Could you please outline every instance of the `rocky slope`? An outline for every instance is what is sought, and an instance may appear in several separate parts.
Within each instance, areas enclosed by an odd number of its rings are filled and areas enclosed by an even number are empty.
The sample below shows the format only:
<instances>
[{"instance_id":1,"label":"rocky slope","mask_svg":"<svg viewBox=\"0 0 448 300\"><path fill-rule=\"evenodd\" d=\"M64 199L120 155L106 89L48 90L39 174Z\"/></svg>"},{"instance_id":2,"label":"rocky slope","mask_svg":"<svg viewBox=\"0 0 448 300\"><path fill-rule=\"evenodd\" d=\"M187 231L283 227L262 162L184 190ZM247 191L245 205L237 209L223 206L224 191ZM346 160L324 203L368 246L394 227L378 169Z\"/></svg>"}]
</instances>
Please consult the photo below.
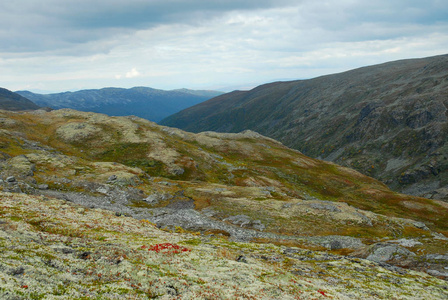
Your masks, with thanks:
<instances>
[{"instance_id":1,"label":"rocky slope","mask_svg":"<svg viewBox=\"0 0 448 300\"><path fill-rule=\"evenodd\" d=\"M158 229L148 221L119 216L106 210L88 209L70 202L39 196L5 193L1 192L0 244L2 248L0 255L0 299L217 299L443 299L448 297L448 284L444 281L423 273L404 269L392 270L388 267L371 261L297 248L264 244L230 242L222 238L201 236L196 234L167 232Z\"/></svg>"},{"instance_id":2,"label":"rocky slope","mask_svg":"<svg viewBox=\"0 0 448 300\"><path fill-rule=\"evenodd\" d=\"M0 242L4 251L0 253L0 293L4 299L40 299L49 294L69 298L97 297L124 298L127 293L143 299L150 297L193 299L221 298L226 299L285 299L329 297L336 299L409 299L447 297L447 280L448 256L448 205L444 202L395 193L379 182L348 168L310 158L275 141L251 131L234 134L208 132L196 134L162 126L136 117L110 117L100 114L63 109L49 112L42 110L31 112L0 112L0 204Z\"/></svg>"},{"instance_id":3,"label":"rocky slope","mask_svg":"<svg viewBox=\"0 0 448 300\"><path fill-rule=\"evenodd\" d=\"M220 96L164 119L161 124L175 127L194 132L209 130L225 132L237 132L250 129L279 140L285 144L306 154L350 167L381 180L394 190L421 196L448 200L448 147L446 142L448 134L448 54L429 58L397 61L308 80L270 83L246 92L238 91Z\"/></svg>"},{"instance_id":4,"label":"rocky slope","mask_svg":"<svg viewBox=\"0 0 448 300\"><path fill-rule=\"evenodd\" d=\"M38 94L27 91L18 91L17 93L32 100L37 104L43 107L50 107L56 109L65 108L102 113L113 116L118 116L135 115L152 121L157 122L164 118L181 110L222 94L222 92L181 89L168 91L155 89L144 87L135 87L130 89L116 88L108 88L87 90L50 94Z\"/></svg>"},{"instance_id":5,"label":"rocky slope","mask_svg":"<svg viewBox=\"0 0 448 300\"><path fill-rule=\"evenodd\" d=\"M5 110L19 111L22 110L34 110L39 108L40 107L28 99L18 94L3 88L0 88L0 109Z\"/></svg>"}]
</instances>

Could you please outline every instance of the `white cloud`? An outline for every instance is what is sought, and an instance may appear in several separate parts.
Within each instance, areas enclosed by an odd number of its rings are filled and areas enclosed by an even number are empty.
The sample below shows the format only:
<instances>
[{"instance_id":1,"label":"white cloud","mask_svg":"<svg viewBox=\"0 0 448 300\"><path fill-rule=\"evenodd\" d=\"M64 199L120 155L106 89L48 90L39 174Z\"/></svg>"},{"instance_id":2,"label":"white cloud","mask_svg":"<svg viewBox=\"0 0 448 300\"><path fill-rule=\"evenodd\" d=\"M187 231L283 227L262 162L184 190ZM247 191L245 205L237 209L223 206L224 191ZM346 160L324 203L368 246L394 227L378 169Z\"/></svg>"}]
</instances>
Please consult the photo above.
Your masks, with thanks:
<instances>
[{"instance_id":1,"label":"white cloud","mask_svg":"<svg viewBox=\"0 0 448 300\"><path fill-rule=\"evenodd\" d=\"M132 70L126 73L125 76L127 78L133 78L138 77L142 75L136 68L132 68Z\"/></svg>"}]
</instances>

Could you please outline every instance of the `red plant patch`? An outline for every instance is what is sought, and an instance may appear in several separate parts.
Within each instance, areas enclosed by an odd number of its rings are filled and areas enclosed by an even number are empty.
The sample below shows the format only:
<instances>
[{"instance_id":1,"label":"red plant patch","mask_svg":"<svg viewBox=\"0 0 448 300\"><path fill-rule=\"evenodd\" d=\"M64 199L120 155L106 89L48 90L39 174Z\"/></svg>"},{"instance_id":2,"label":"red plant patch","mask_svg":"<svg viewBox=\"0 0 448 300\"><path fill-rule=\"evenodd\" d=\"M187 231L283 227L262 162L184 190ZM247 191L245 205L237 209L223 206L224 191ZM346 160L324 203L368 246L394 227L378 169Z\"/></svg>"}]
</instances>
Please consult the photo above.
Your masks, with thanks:
<instances>
[{"instance_id":1,"label":"red plant patch","mask_svg":"<svg viewBox=\"0 0 448 300\"><path fill-rule=\"evenodd\" d=\"M163 253L172 253L191 252L188 248L174 244L168 243L163 243L154 245L150 246L146 246L144 245L140 248L144 249L148 249L148 251L153 251L158 253L162 252Z\"/></svg>"},{"instance_id":2,"label":"red plant patch","mask_svg":"<svg viewBox=\"0 0 448 300\"><path fill-rule=\"evenodd\" d=\"M318 292L324 296L327 297L326 293L322 290L320 289L316 292Z\"/></svg>"}]
</instances>

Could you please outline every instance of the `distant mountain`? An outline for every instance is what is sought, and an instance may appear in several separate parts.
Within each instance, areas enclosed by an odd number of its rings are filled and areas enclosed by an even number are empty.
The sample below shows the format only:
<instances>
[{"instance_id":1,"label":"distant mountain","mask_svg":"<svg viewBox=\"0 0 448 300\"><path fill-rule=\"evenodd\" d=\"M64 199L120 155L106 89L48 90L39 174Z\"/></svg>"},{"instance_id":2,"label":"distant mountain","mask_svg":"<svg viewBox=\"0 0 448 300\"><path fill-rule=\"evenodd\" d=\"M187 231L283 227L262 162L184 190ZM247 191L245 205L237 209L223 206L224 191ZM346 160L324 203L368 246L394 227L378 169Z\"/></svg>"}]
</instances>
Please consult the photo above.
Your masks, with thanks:
<instances>
[{"instance_id":1,"label":"distant mountain","mask_svg":"<svg viewBox=\"0 0 448 300\"><path fill-rule=\"evenodd\" d=\"M41 106L47 106L56 109L65 108L102 113L113 116L118 116L135 115L156 122L183 109L207 100L223 93L215 91L201 91L182 89L169 91L154 89L146 87L135 87L130 89L116 88L108 88L76 91L52 94L37 94L27 91L18 91L17 93L30 99Z\"/></svg>"},{"instance_id":2,"label":"distant mountain","mask_svg":"<svg viewBox=\"0 0 448 300\"><path fill-rule=\"evenodd\" d=\"M28 99L18 94L6 89L2 88L0 88L0 109L7 110L17 111L24 110L34 110L39 108L40 107Z\"/></svg>"},{"instance_id":3,"label":"distant mountain","mask_svg":"<svg viewBox=\"0 0 448 300\"><path fill-rule=\"evenodd\" d=\"M237 132L250 129L281 141L288 146L300 150L305 154L351 167L381 180L397 191L448 200L448 55L427 58L396 61L358 69L338 74L319 77L315 79L272 83L260 86L250 91L237 91L225 94L180 112L163 120L161 124L175 127L194 132L206 131Z\"/></svg>"}]
</instances>

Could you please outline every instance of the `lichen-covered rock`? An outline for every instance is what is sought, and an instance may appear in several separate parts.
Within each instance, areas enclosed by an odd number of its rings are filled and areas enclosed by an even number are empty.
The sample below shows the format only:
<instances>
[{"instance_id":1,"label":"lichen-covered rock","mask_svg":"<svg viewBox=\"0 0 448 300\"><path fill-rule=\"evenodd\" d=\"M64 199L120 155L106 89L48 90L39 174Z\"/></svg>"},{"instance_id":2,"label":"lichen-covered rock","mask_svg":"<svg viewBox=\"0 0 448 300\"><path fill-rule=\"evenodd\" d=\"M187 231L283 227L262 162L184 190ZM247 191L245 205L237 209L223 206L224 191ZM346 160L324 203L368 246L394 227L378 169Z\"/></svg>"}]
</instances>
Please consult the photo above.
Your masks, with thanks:
<instances>
[{"instance_id":1,"label":"lichen-covered rock","mask_svg":"<svg viewBox=\"0 0 448 300\"><path fill-rule=\"evenodd\" d=\"M371 253L366 259L377 262L386 262L394 260L404 260L410 256L414 256L416 254L404 248L397 245L385 244L377 244L371 249Z\"/></svg>"},{"instance_id":2,"label":"lichen-covered rock","mask_svg":"<svg viewBox=\"0 0 448 300\"><path fill-rule=\"evenodd\" d=\"M81 122L70 122L72 123L65 124L59 127L56 131L57 136L67 143L77 143L84 142L96 136L101 132L101 128L87 123Z\"/></svg>"},{"instance_id":3,"label":"lichen-covered rock","mask_svg":"<svg viewBox=\"0 0 448 300\"><path fill-rule=\"evenodd\" d=\"M31 162L27 156L23 155L18 155L8 160L6 163L8 165L10 172L17 175L21 177L33 176L34 172L36 168L35 164Z\"/></svg>"},{"instance_id":4,"label":"lichen-covered rock","mask_svg":"<svg viewBox=\"0 0 448 300\"><path fill-rule=\"evenodd\" d=\"M49 198L0 192L0 204L2 208L0 223L0 299L80 299L85 298L108 299L146 299L150 298L171 299L318 299L322 298L341 299L444 299L448 297L447 282L421 272L383 267L371 261L297 248L275 246L271 244L229 242L221 238L202 237L197 235L162 231L149 222L137 220L100 209L88 209L66 201ZM442 271L432 270L434 276L441 276Z\"/></svg>"}]
</instances>

